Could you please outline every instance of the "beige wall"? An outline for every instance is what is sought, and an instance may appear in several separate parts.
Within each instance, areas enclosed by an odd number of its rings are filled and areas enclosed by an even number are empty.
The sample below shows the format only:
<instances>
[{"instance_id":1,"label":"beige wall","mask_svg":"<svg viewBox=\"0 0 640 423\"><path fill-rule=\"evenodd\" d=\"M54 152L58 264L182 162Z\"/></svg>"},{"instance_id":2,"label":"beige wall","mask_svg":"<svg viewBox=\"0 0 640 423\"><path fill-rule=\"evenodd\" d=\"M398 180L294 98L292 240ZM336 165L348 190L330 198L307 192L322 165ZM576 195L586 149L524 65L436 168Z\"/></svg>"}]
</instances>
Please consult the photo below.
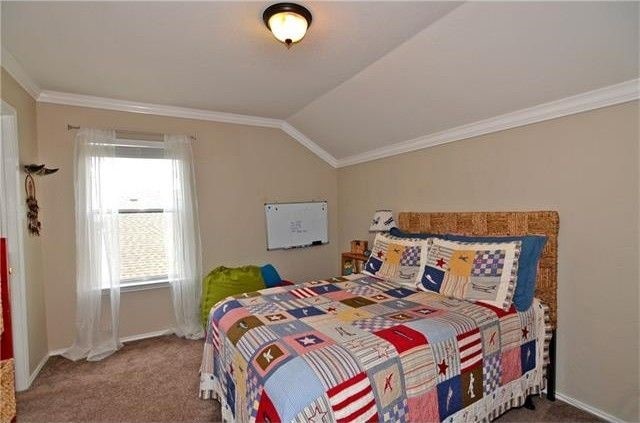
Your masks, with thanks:
<instances>
[{"instance_id":1,"label":"beige wall","mask_svg":"<svg viewBox=\"0 0 640 423\"><path fill-rule=\"evenodd\" d=\"M588 112L345 168L339 170L339 234L341 248L347 248L348 240L366 237L369 219L376 208L390 208L396 211L444 211L527 210L550 209L560 212L559 262L558 391L625 420L638 421L639 376L638 361L638 287L639 283L638 264L638 139L638 101Z\"/></svg>"},{"instance_id":2,"label":"beige wall","mask_svg":"<svg viewBox=\"0 0 640 423\"><path fill-rule=\"evenodd\" d=\"M366 227L376 208L423 211L556 209L561 216L559 283L558 391L624 420L638 420L638 332L639 264L638 256L639 194L638 101L553 120L346 168L335 171L280 130L47 104L36 103L2 70L2 98L18 109L22 160L44 162L62 169L55 175L37 180L44 236L27 239L31 370L49 350L64 348L72 342L75 295L75 261L73 201L73 133L66 130L67 123L89 127L107 127L145 131L196 134L194 149L205 269L220 265L273 262L284 276L298 281L337 273L339 255L351 239L370 238ZM326 198L330 204L330 245L303 250L266 252L262 204L267 201L294 201ZM173 324L168 290L164 289L122 293L121 334L127 336L164 329Z\"/></svg>"},{"instance_id":3,"label":"beige wall","mask_svg":"<svg viewBox=\"0 0 640 423\"><path fill-rule=\"evenodd\" d=\"M29 358L29 368L32 373L48 352L42 265L41 238L33 236L27 234L25 221L24 251L25 250L27 314ZM2 67L1 84L1 98L16 109L18 120L18 132L20 151L20 160L23 164L38 162L36 111L36 102ZM24 201L24 192L21 192L22 197ZM36 183L39 188L39 179Z\"/></svg>"},{"instance_id":4,"label":"beige wall","mask_svg":"<svg viewBox=\"0 0 640 423\"><path fill-rule=\"evenodd\" d=\"M46 274L46 306L50 350L67 347L72 342L75 296L75 263L73 193L73 131L67 131L67 123L86 127L113 128L164 133L184 133L198 136L193 145L198 196L204 268L209 269L219 265L262 264L271 261L284 277L297 280L333 275L339 270L337 234L337 171L280 130L156 116L38 103L38 128L41 159L61 169L57 174L42 181L41 188L44 234L43 239L44 267ZM330 245L289 251L266 251L265 227L263 203L270 201L299 201L303 200L329 200ZM121 316L121 335L126 336L164 329L172 325L172 314L168 289L122 293Z\"/></svg>"}]
</instances>

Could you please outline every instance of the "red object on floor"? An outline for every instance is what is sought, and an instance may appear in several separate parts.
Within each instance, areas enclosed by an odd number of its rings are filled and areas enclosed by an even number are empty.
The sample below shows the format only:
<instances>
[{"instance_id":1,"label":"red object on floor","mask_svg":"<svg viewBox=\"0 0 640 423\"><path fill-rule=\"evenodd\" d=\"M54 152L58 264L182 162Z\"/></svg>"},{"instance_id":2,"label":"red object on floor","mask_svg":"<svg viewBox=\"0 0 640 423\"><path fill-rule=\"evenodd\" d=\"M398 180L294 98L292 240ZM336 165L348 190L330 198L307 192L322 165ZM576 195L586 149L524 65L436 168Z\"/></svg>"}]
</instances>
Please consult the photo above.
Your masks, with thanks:
<instances>
[{"instance_id":1,"label":"red object on floor","mask_svg":"<svg viewBox=\"0 0 640 423\"><path fill-rule=\"evenodd\" d=\"M294 285L294 283L290 281L284 280L282 280L279 285L279 286L283 286Z\"/></svg>"},{"instance_id":2,"label":"red object on floor","mask_svg":"<svg viewBox=\"0 0 640 423\"><path fill-rule=\"evenodd\" d=\"M3 331L0 337L0 360L4 360L13 358L13 349L12 330L10 310L9 282L8 267L8 259L7 242L6 238L0 238L0 293L2 305L0 309L2 313Z\"/></svg>"}]
</instances>

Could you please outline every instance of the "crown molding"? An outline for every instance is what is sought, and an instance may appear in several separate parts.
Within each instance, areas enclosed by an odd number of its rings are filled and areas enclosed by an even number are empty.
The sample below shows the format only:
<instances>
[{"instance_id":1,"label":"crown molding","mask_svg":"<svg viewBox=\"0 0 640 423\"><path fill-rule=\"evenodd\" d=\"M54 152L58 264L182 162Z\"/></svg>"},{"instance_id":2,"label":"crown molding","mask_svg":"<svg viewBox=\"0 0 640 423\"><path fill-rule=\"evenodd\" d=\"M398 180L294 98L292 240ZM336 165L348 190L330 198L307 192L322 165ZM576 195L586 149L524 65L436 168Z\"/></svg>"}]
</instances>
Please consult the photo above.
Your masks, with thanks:
<instances>
[{"instance_id":1,"label":"crown molding","mask_svg":"<svg viewBox=\"0 0 640 423\"><path fill-rule=\"evenodd\" d=\"M94 96L44 90L37 97L37 102L58 104L137 113L218 122L260 127L279 128L333 167L337 167L337 160L331 155L287 122L279 119L261 117L189 108L138 102Z\"/></svg>"},{"instance_id":2,"label":"crown molding","mask_svg":"<svg viewBox=\"0 0 640 423\"><path fill-rule=\"evenodd\" d=\"M280 128L286 133L290 136L296 140L301 144L306 147L330 165L335 168L338 166L338 160L333 156L325 150L315 143L309 138L286 121L282 121Z\"/></svg>"},{"instance_id":3,"label":"crown molding","mask_svg":"<svg viewBox=\"0 0 640 423\"><path fill-rule=\"evenodd\" d=\"M262 127L279 128L282 120L254 116L212 111L207 110L140 102L86 95L44 90L37 97L37 102L59 104L127 112L183 118Z\"/></svg>"},{"instance_id":4,"label":"crown molding","mask_svg":"<svg viewBox=\"0 0 640 423\"><path fill-rule=\"evenodd\" d=\"M26 90L29 95L36 100L41 91L39 85L32 79L28 75L10 52L3 46L1 49L1 66Z\"/></svg>"},{"instance_id":5,"label":"crown molding","mask_svg":"<svg viewBox=\"0 0 640 423\"><path fill-rule=\"evenodd\" d=\"M337 160L337 167L344 167L397 155L430 147L466 139L569 115L640 99L640 79L634 79L628 81L546 103L446 130L350 156Z\"/></svg>"},{"instance_id":6,"label":"crown molding","mask_svg":"<svg viewBox=\"0 0 640 423\"><path fill-rule=\"evenodd\" d=\"M94 96L68 93L41 89L28 75L7 49L2 47L2 67L35 99L40 102L173 117L261 127L278 128L286 133L334 168L344 167L397 155L447 143L463 140L504 130L635 100L640 99L640 79L635 79L502 115L379 148L343 158L337 159L285 120L207 110L139 102Z\"/></svg>"}]
</instances>

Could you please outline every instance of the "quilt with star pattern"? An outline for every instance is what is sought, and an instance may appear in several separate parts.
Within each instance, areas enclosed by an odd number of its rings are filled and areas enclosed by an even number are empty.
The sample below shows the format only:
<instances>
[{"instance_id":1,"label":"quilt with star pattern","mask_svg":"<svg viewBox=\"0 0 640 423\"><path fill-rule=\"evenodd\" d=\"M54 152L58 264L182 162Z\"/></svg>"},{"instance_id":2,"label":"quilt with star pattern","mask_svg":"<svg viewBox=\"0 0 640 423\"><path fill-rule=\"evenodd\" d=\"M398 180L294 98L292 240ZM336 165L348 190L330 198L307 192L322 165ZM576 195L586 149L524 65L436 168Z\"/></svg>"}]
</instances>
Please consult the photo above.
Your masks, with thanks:
<instances>
[{"instance_id":1,"label":"quilt with star pattern","mask_svg":"<svg viewBox=\"0 0 640 423\"><path fill-rule=\"evenodd\" d=\"M362 422L366 421L397 422L459 422L491 420L512 407L521 405L527 395L538 393L544 386L545 308L537 299L527 312L507 311L490 305L446 297L434 292L426 292L359 274L346 277L312 281L296 285L272 288L228 298L217 304L210 312L201 370L201 397L220 399L224 420L243 422L263 421L274 422Z\"/></svg>"}]
</instances>

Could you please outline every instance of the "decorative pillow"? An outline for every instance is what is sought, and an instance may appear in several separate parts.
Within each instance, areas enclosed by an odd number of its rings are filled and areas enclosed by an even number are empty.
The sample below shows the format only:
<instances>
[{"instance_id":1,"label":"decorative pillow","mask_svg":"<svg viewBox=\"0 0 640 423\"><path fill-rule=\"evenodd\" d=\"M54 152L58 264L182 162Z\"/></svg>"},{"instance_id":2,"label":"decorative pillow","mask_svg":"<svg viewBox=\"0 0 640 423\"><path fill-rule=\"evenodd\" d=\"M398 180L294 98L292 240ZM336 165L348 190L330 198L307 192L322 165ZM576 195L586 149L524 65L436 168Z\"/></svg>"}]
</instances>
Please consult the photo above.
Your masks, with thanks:
<instances>
[{"instance_id":1,"label":"decorative pillow","mask_svg":"<svg viewBox=\"0 0 640 423\"><path fill-rule=\"evenodd\" d=\"M445 239L454 241L477 242L499 242L520 241L522 242L517 274L517 282L513 298L513 303L518 311L527 311L532 304L535 294L538 264L543 249L548 237L541 235L512 236L500 237L482 237L459 235L446 234Z\"/></svg>"},{"instance_id":2,"label":"decorative pillow","mask_svg":"<svg viewBox=\"0 0 640 423\"><path fill-rule=\"evenodd\" d=\"M261 267L261 273L264 283L267 288L277 287L283 281L274 266L270 264L267 264Z\"/></svg>"},{"instance_id":3,"label":"decorative pillow","mask_svg":"<svg viewBox=\"0 0 640 423\"><path fill-rule=\"evenodd\" d=\"M428 248L424 250L422 259L423 267L417 286L422 289L438 292L444 295L469 300L480 301L508 311L511 306L517 279L518 263L522 241L514 241L498 243L487 243L450 241L437 238L432 238L427 241Z\"/></svg>"},{"instance_id":4,"label":"decorative pillow","mask_svg":"<svg viewBox=\"0 0 640 423\"><path fill-rule=\"evenodd\" d=\"M245 266L234 268L228 268L221 266L211 271L203 280L201 304L201 321L205 328L207 323L209 312L216 303L227 297L260 290L265 288L265 284L262 277L261 270L258 266Z\"/></svg>"},{"instance_id":5,"label":"decorative pillow","mask_svg":"<svg viewBox=\"0 0 640 423\"><path fill-rule=\"evenodd\" d=\"M362 272L369 275L415 288L421 267L421 258L426 247L427 240L401 238L382 233L377 233L371 253Z\"/></svg>"},{"instance_id":6,"label":"decorative pillow","mask_svg":"<svg viewBox=\"0 0 640 423\"><path fill-rule=\"evenodd\" d=\"M442 238L445 236L436 234L424 233L413 233L405 232L400 229L396 227L390 228L389 234L396 237L403 238L408 238L427 239L433 237L438 237Z\"/></svg>"}]
</instances>

